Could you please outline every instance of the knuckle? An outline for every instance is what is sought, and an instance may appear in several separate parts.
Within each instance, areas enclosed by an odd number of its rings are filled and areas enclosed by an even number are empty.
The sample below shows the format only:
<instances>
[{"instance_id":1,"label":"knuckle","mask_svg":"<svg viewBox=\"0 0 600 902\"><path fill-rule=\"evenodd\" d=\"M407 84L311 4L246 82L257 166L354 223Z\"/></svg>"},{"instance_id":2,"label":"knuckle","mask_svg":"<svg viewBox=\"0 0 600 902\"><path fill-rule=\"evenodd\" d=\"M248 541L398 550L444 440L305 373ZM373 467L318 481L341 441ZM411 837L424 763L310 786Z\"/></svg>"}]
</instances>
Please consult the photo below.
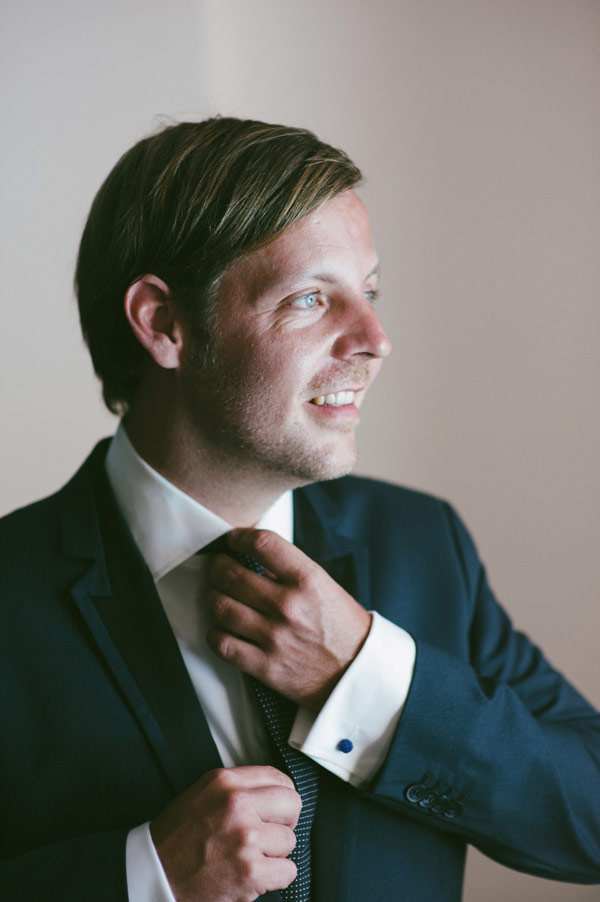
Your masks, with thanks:
<instances>
[{"instance_id":1,"label":"knuckle","mask_svg":"<svg viewBox=\"0 0 600 902\"><path fill-rule=\"evenodd\" d=\"M259 867L256 858L250 854L242 854L239 858L239 863L240 875L244 883L254 885L259 882Z\"/></svg>"},{"instance_id":2,"label":"knuckle","mask_svg":"<svg viewBox=\"0 0 600 902\"><path fill-rule=\"evenodd\" d=\"M273 540L273 533L267 530L257 530L251 543L253 548L257 551L268 551L272 544Z\"/></svg>"},{"instance_id":3,"label":"knuckle","mask_svg":"<svg viewBox=\"0 0 600 902\"><path fill-rule=\"evenodd\" d=\"M215 593L212 604L213 613L217 619L221 619L225 618L229 611L230 605L227 596Z\"/></svg>"},{"instance_id":4,"label":"knuckle","mask_svg":"<svg viewBox=\"0 0 600 902\"><path fill-rule=\"evenodd\" d=\"M268 656L276 652L280 645L282 632L281 628L276 625L268 624L264 632L262 639L262 646L267 655ZM269 666L269 662L267 658L265 665L266 670Z\"/></svg>"},{"instance_id":5,"label":"knuckle","mask_svg":"<svg viewBox=\"0 0 600 902\"><path fill-rule=\"evenodd\" d=\"M301 812L302 806L302 801L300 796L294 788L293 793L293 805L294 815L297 822Z\"/></svg>"},{"instance_id":6,"label":"knuckle","mask_svg":"<svg viewBox=\"0 0 600 902\"><path fill-rule=\"evenodd\" d=\"M296 577L296 588L298 592L304 595L316 595L317 591L312 573L303 571L298 573Z\"/></svg>"},{"instance_id":7,"label":"knuckle","mask_svg":"<svg viewBox=\"0 0 600 902\"><path fill-rule=\"evenodd\" d=\"M243 850L255 849L258 845L258 831L255 827L247 825L240 825L235 832L235 840L238 847Z\"/></svg>"},{"instance_id":8,"label":"knuckle","mask_svg":"<svg viewBox=\"0 0 600 902\"><path fill-rule=\"evenodd\" d=\"M231 789L236 785L235 776L231 768L221 768L210 772L211 780L217 784L217 788L227 791Z\"/></svg>"},{"instance_id":9,"label":"knuckle","mask_svg":"<svg viewBox=\"0 0 600 902\"><path fill-rule=\"evenodd\" d=\"M279 608L280 613L284 620L289 623L293 623L297 616L297 607L298 609L297 599L294 593L289 591L282 596Z\"/></svg>"},{"instance_id":10,"label":"knuckle","mask_svg":"<svg viewBox=\"0 0 600 902\"><path fill-rule=\"evenodd\" d=\"M227 778L225 769L215 769L204 774L193 787L194 793L194 803L198 806L205 805L207 796L219 800L223 794L227 791Z\"/></svg>"},{"instance_id":11,"label":"knuckle","mask_svg":"<svg viewBox=\"0 0 600 902\"><path fill-rule=\"evenodd\" d=\"M226 818L230 821L236 823L242 818L245 806L243 794L238 791L229 789L225 794L224 805L224 810ZM240 826L239 831L243 830L244 828Z\"/></svg>"},{"instance_id":12,"label":"knuckle","mask_svg":"<svg viewBox=\"0 0 600 902\"><path fill-rule=\"evenodd\" d=\"M225 658L232 658L234 651L232 637L225 633L218 635L216 642L216 649L219 655Z\"/></svg>"},{"instance_id":13,"label":"knuckle","mask_svg":"<svg viewBox=\"0 0 600 902\"><path fill-rule=\"evenodd\" d=\"M265 765L264 768L273 783L277 783L289 788L294 789L294 784L291 778L286 774L277 768L271 765Z\"/></svg>"},{"instance_id":14,"label":"knuckle","mask_svg":"<svg viewBox=\"0 0 600 902\"><path fill-rule=\"evenodd\" d=\"M229 561L223 568L222 573L222 577L225 583L229 585L232 584L236 584L239 580L239 573L234 564L230 559Z\"/></svg>"},{"instance_id":15,"label":"knuckle","mask_svg":"<svg viewBox=\"0 0 600 902\"><path fill-rule=\"evenodd\" d=\"M288 850L289 848L288 854L293 851L296 846L297 842L297 838L294 830L290 828L286 828L287 834Z\"/></svg>"},{"instance_id":16,"label":"knuckle","mask_svg":"<svg viewBox=\"0 0 600 902\"><path fill-rule=\"evenodd\" d=\"M228 811L238 811L244 797L244 791L237 786L232 778L226 775L221 781L221 788L224 794L224 803Z\"/></svg>"},{"instance_id":17,"label":"knuckle","mask_svg":"<svg viewBox=\"0 0 600 902\"><path fill-rule=\"evenodd\" d=\"M261 671L258 675L262 682L270 685L276 682L278 671L278 666L274 655L267 653L261 667Z\"/></svg>"}]
</instances>

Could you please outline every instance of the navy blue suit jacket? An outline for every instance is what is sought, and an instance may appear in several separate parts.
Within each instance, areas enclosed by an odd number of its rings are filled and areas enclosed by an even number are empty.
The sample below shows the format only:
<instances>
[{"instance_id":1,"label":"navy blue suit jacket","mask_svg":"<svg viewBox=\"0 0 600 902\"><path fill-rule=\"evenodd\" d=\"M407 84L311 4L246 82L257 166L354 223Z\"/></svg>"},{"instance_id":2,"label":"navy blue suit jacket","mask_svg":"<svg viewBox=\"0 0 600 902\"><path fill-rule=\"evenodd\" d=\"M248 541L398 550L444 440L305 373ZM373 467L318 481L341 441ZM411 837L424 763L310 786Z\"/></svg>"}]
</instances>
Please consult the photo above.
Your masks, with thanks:
<instances>
[{"instance_id":1,"label":"navy blue suit jacket","mask_svg":"<svg viewBox=\"0 0 600 902\"><path fill-rule=\"evenodd\" d=\"M471 842L498 861L534 874L573 882L600 882L600 718L524 636L516 632L488 589L484 570L466 531L448 504L429 496L369 480L348 477L295 492L295 542L364 605L406 628L417 640L416 669L408 700L389 754L371 786L361 792L323 771L314 839L315 902L363 902L368 899L447 902L460 899L466 842ZM107 443L101 443L64 490L3 519L0 524L1 619L0 652L2 734L0 738L1 828L0 898L9 902L125 902L125 842L128 829L153 817L174 796L221 762L148 570L114 502L102 466Z\"/></svg>"}]
</instances>

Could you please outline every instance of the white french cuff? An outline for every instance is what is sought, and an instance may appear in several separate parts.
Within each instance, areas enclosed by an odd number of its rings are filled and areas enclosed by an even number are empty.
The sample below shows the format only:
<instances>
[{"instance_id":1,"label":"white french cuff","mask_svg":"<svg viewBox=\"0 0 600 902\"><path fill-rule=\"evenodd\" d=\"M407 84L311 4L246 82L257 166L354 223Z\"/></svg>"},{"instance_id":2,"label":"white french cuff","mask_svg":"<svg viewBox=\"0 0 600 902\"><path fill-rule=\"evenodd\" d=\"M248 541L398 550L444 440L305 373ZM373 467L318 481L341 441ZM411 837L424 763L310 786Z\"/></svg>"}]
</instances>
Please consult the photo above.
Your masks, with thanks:
<instances>
[{"instance_id":1,"label":"white french cuff","mask_svg":"<svg viewBox=\"0 0 600 902\"><path fill-rule=\"evenodd\" d=\"M128 897L129 902L176 902L152 841L149 822L132 829L127 836L126 849L126 870Z\"/></svg>"},{"instance_id":2,"label":"white french cuff","mask_svg":"<svg viewBox=\"0 0 600 902\"><path fill-rule=\"evenodd\" d=\"M370 631L361 650L318 713L299 708L289 739L289 744L344 780L358 787L365 785L373 778L385 759L409 692L415 665L416 649L413 637L400 627L375 612L371 612L372 620Z\"/></svg>"}]
</instances>

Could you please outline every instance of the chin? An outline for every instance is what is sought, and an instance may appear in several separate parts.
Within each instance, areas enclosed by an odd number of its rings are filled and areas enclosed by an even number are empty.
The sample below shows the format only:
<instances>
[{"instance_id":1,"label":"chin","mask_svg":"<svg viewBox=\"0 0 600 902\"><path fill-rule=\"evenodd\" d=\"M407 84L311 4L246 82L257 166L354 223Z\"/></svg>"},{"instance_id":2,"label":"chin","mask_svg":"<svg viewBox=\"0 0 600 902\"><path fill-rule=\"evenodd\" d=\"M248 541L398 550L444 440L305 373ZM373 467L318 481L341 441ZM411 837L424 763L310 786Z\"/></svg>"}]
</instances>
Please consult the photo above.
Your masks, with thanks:
<instances>
[{"instance_id":1,"label":"chin","mask_svg":"<svg viewBox=\"0 0 600 902\"><path fill-rule=\"evenodd\" d=\"M357 459L357 450L354 434L337 435L337 440L307 440L307 436L297 429L276 436L261 433L248 436L237 432L235 444L235 454L239 467L253 470L257 479L265 478L287 488L293 488L316 482L335 479L349 474L354 467Z\"/></svg>"},{"instance_id":2,"label":"chin","mask_svg":"<svg viewBox=\"0 0 600 902\"><path fill-rule=\"evenodd\" d=\"M353 455L342 458L333 459L325 462L321 470L320 480L335 479L350 474L356 465L357 457L356 452Z\"/></svg>"},{"instance_id":3,"label":"chin","mask_svg":"<svg viewBox=\"0 0 600 902\"><path fill-rule=\"evenodd\" d=\"M292 468L294 476L305 484L336 479L351 473L357 461L357 451L354 444L343 451L338 448L303 455L297 458Z\"/></svg>"}]
</instances>

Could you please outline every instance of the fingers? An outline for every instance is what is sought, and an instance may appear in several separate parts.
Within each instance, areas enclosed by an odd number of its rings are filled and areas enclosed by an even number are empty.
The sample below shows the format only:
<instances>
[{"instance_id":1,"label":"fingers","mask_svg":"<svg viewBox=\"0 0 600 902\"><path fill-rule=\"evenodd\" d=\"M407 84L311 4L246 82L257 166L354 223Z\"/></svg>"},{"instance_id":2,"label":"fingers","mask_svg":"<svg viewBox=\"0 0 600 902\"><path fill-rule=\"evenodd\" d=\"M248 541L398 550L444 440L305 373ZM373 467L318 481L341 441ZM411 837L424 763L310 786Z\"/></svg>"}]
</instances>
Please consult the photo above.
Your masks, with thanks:
<instances>
[{"instance_id":1,"label":"fingers","mask_svg":"<svg viewBox=\"0 0 600 902\"><path fill-rule=\"evenodd\" d=\"M254 808L261 820L265 823L283 825L293 830L298 821L302 805L300 797L296 790L281 786L268 786L266 787L257 787L249 790Z\"/></svg>"},{"instance_id":2,"label":"fingers","mask_svg":"<svg viewBox=\"0 0 600 902\"><path fill-rule=\"evenodd\" d=\"M249 788L272 786L280 786L290 789L295 790L294 784L291 778L286 774L280 770L270 765L247 765L221 769L213 773L218 773L222 779L228 779L234 781L237 785Z\"/></svg>"},{"instance_id":3,"label":"fingers","mask_svg":"<svg viewBox=\"0 0 600 902\"><path fill-rule=\"evenodd\" d=\"M249 570L227 554L217 554L210 564L209 575L210 583L217 592L234 598L255 609L264 613L269 613L276 608L276 600L281 588L277 583L267 577Z\"/></svg>"},{"instance_id":4,"label":"fingers","mask_svg":"<svg viewBox=\"0 0 600 902\"><path fill-rule=\"evenodd\" d=\"M301 798L291 778L276 768L269 766L245 766L218 770L214 772L224 787L233 792L244 791L259 819L266 824L272 824L283 826L292 832L298 821L302 805ZM279 854L269 852L264 848L264 854ZM290 849L284 854L289 854Z\"/></svg>"},{"instance_id":5,"label":"fingers","mask_svg":"<svg viewBox=\"0 0 600 902\"><path fill-rule=\"evenodd\" d=\"M237 894L230 896L226 899L255 899L257 890L262 898L263 894L284 889L291 884L297 875L296 865L289 858L278 856L266 856L261 854L246 861L240 869L245 878L245 882L254 887L254 895L235 893ZM193 899L205 899L210 897L206 896L193 895ZM211 892L210 899L215 898ZM223 895L218 898L225 898Z\"/></svg>"},{"instance_id":6,"label":"fingers","mask_svg":"<svg viewBox=\"0 0 600 902\"><path fill-rule=\"evenodd\" d=\"M269 857L285 858L292 852L296 845L296 836L292 827L277 824L265 823L261 829L261 839L260 841L263 854Z\"/></svg>"},{"instance_id":7,"label":"fingers","mask_svg":"<svg viewBox=\"0 0 600 902\"><path fill-rule=\"evenodd\" d=\"M263 648L268 642L269 624L264 615L246 604L231 597L210 592L209 601L218 628L225 632L235 634Z\"/></svg>"},{"instance_id":8,"label":"fingers","mask_svg":"<svg viewBox=\"0 0 600 902\"><path fill-rule=\"evenodd\" d=\"M301 799L291 778L278 769L268 765L260 766L256 765L220 769L211 773L223 789L230 793L244 792L260 820L266 824L277 824L291 830L296 826L302 806ZM265 854L276 854L265 851ZM199 786L204 782L200 779Z\"/></svg>"},{"instance_id":9,"label":"fingers","mask_svg":"<svg viewBox=\"0 0 600 902\"><path fill-rule=\"evenodd\" d=\"M230 530L227 537L228 545L237 552L251 556L276 576L278 580L289 583L297 583L312 565L312 561L302 552L298 548L275 533L267 530L260 530L244 528Z\"/></svg>"},{"instance_id":10,"label":"fingers","mask_svg":"<svg viewBox=\"0 0 600 902\"><path fill-rule=\"evenodd\" d=\"M208 630L206 636L209 647L220 657L237 668L258 678L264 677L268 664L267 653L260 647L247 640L216 627Z\"/></svg>"},{"instance_id":11,"label":"fingers","mask_svg":"<svg viewBox=\"0 0 600 902\"><path fill-rule=\"evenodd\" d=\"M296 865L288 858L273 858L265 857L263 860L262 884L265 892L271 892L286 888L296 879L297 873Z\"/></svg>"}]
</instances>

